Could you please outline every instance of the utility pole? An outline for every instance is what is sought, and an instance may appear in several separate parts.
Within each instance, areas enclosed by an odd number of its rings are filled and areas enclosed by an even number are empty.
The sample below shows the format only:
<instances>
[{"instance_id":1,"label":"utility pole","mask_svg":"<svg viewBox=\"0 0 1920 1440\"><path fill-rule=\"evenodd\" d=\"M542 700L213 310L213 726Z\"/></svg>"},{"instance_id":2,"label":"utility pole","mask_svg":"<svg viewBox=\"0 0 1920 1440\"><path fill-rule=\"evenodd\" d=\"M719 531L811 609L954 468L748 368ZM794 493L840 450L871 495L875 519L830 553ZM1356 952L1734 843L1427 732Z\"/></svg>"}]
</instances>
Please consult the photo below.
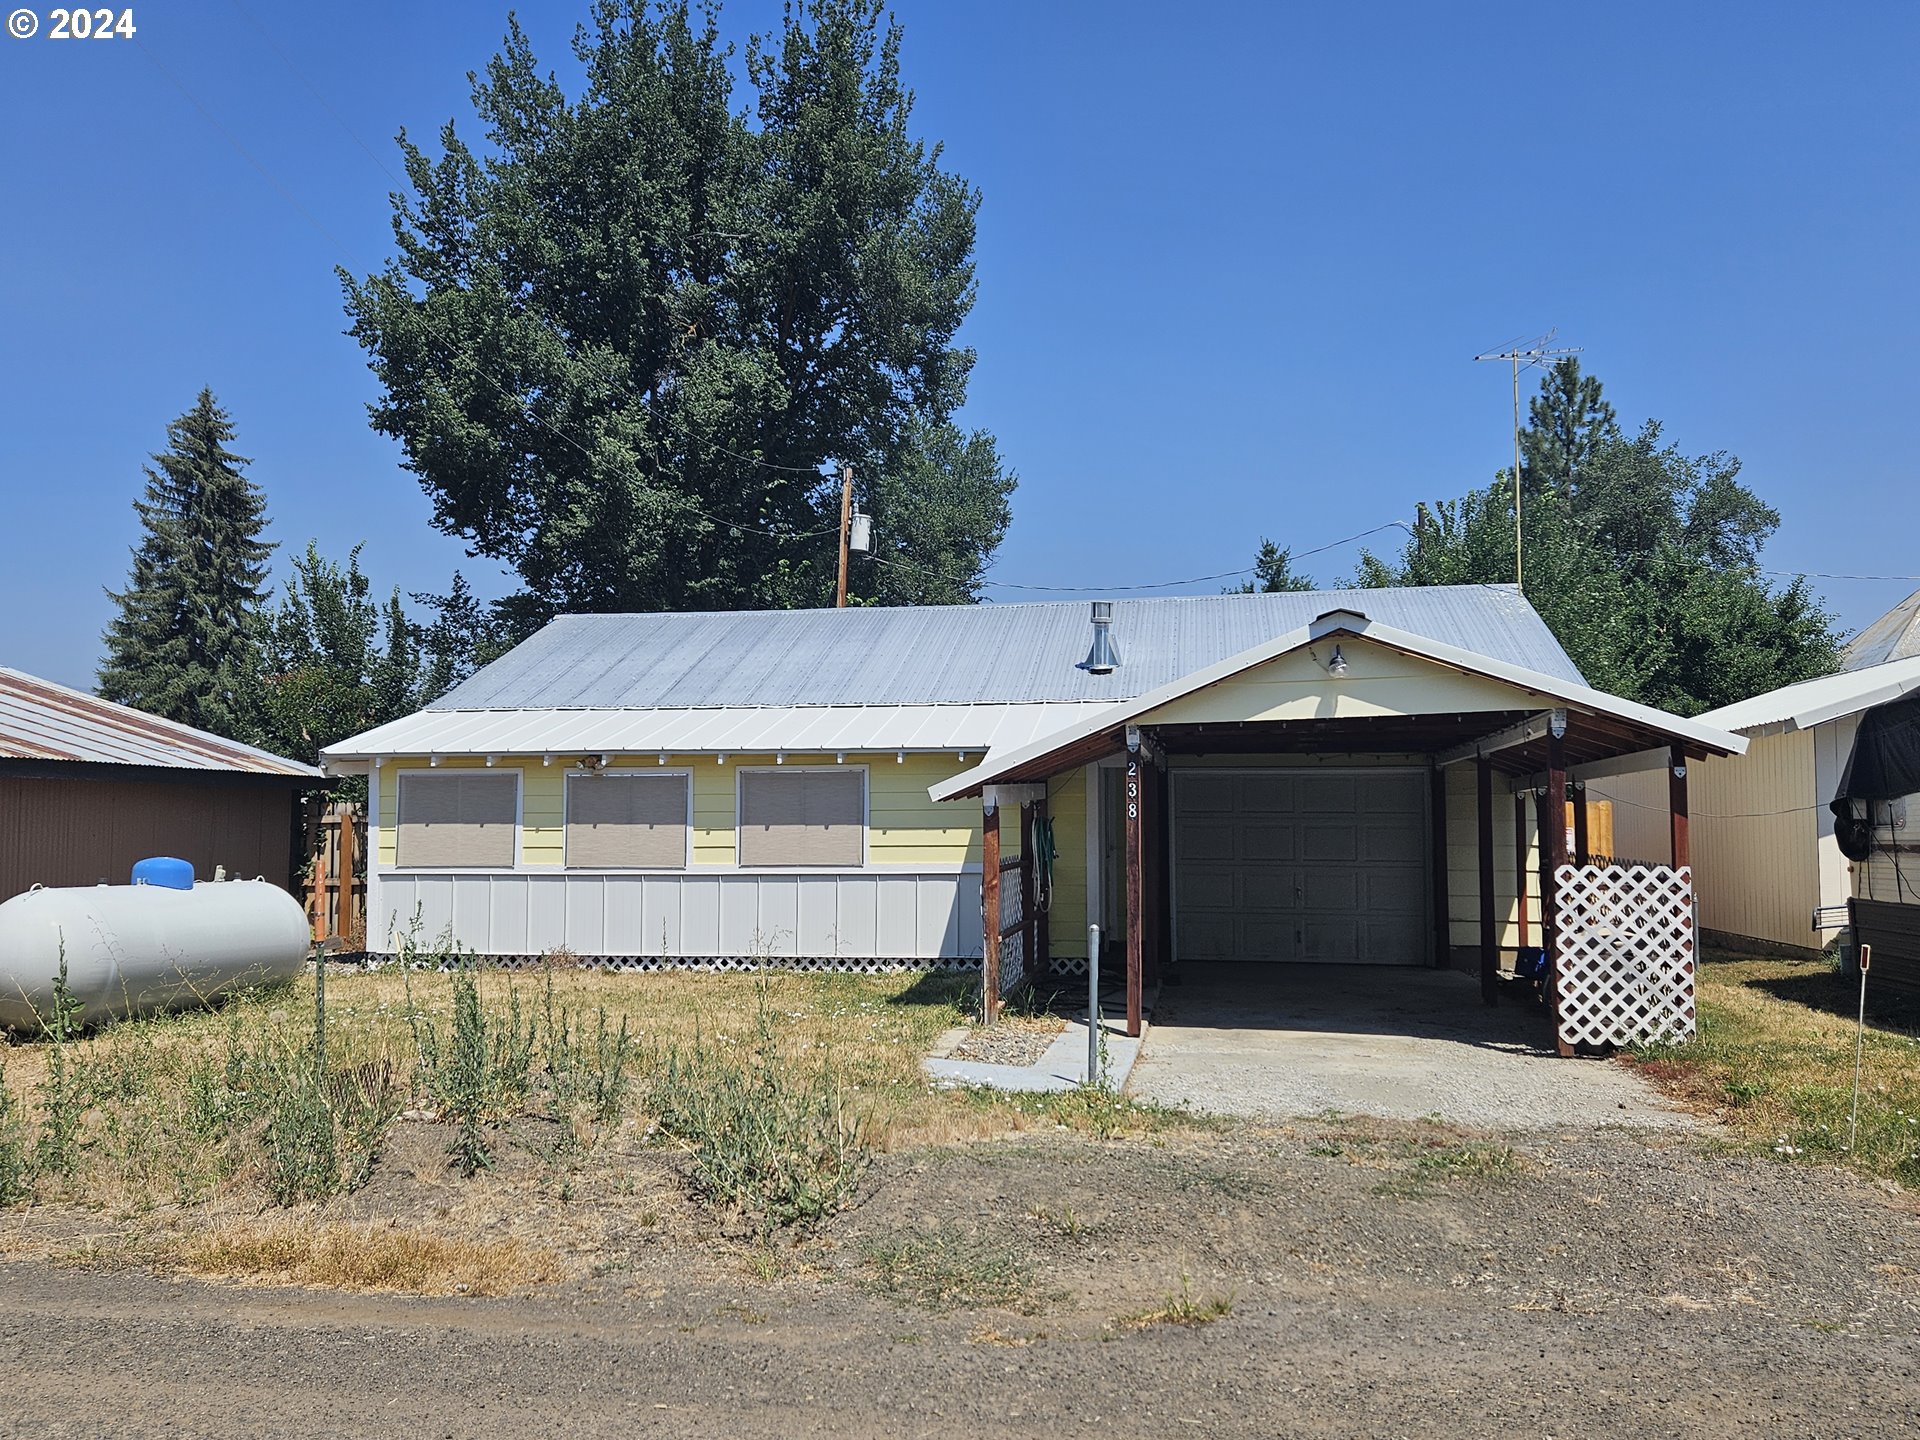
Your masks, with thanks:
<instances>
[{"instance_id":1,"label":"utility pole","mask_svg":"<svg viewBox=\"0 0 1920 1440\"><path fill-rule=\"evenodd\" d=\"M1503 349L1474 356L1475 361L1509 361L1512 368L1513 440L1512 482L1514 486L1515 534L1515 586L1524 592L1523 548L1521 514L1521 440L1519 379L1521 371L1562 357L1581 353L1582 347L1551 347L1555 332L1550 332L1525 346L1519 341L1511 342Z\"/></svg>"},{"instance_id":2,"label":"utility pole","mask_svg":"<svg viewBox=\"0 0 1920 1440\"><path fill-rule=\"evenodd\" d=\"M842 491L839 534L838 571L836 608L844 608L846 604L849 561L849 533L852 509L852 470L850 464L842 464Z\"/></svg>"}]
</instances>

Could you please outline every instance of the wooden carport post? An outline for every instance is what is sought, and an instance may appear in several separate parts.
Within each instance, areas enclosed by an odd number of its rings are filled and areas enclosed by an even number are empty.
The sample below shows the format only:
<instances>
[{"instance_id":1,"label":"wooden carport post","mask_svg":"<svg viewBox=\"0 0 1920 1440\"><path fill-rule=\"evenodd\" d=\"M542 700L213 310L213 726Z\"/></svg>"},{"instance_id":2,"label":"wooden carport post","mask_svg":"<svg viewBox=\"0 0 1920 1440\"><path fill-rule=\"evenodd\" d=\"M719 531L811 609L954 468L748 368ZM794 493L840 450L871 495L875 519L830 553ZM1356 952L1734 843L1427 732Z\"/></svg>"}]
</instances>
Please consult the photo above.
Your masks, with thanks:
<instances>
[{"instance_id":1,"label":"wooden carport post","mask_svg":"<svg viewBox=\"0 0 1920 1440\"><path fill-rule=\"evenodd\" d=\"M1447 969L1451 964L1451 915L1449 839L1447 812L1447 771L1435 764L1430 770L1430 879L1434 934L1433 965Z\"/></svg>"},{"instance_id":2,"label":"wooden carport post","mask_svg":"<svg viewBox=\"0 0 1920 1440\"><path fill-rule=\"evenodd\" d=\"M1575 780L1573 786L1574 864L1584 867L1591 862L1590 824L1587 787L1584 781Z\"/></svg>"},{"instance_id":3,"label":"wooden carport post","mask_svg":"<svg viewBox=\"0 0 1920 1440\"><path fill-rule=\"evenodd\" d=\"M992 1023L997 1017L999 1006L999 958L1001 911L1000 894L1000 821L997 799L990 790L983 799L982 862L982 924L983 928L982 1003L983 1023Z\"/></svg>"},{"instance_id":4,"label":"wooden carport post","mask_svg":"<svg viewBox=\"0 0 1920 1440\"><path fill-rule=\"evenodd\" d=\"M1680 746L1671 746L1669 752L1669 786L1671 863L1676 869L1690 865L1690 822L1686 755Z\"/></svg>"},{"instance_id":5,"label":"wooden carport post","mask_svg":"<svg viewBox=\"0 0 1920 1440\"><path fill-rule=\"evenodd\" d=\"M1144 913L1145 849L1145 758L1140 731L1129 726L1124 777L1124 862L1126 905L1126 953L1127 1035L1137 1038L1142 1028L1146 918Z\"/></svg>"},{"instance_id":6,"label":"wooden carport post","mask_svg":"<svg viewBox=\"0 0 1920 1440\"><path fill-rule=\"evenodd\" d=\"M1572 1046L1560 1036L1559 951L1557 913L1557 870L1567 862L1567 778L1564 745L1565 722L1562 718L1549 728L1546 738L1547 761L1544 794L1539 796L1537 811L1541 850L1541 918L1542 940L1546 956L1550 1006L1557 1050L1565 1057L1573 1054Z\"/></svg>"},{"instance_id":7,"label":"wooden carport post","mask_svg":"<svg viewBox=\"0 0 1920 1440\"><path fill-rule=\"evenodd\" d=\"M1493 768L1490 760L1483 755L1476 758L1479 915L1480 943L1480 978L1483 1000L1490 1005L1496 1003L1498 982L1498 935L1495 910L1494 877L1495 872L1493 798Z\"/></svg>"}]
</instances>

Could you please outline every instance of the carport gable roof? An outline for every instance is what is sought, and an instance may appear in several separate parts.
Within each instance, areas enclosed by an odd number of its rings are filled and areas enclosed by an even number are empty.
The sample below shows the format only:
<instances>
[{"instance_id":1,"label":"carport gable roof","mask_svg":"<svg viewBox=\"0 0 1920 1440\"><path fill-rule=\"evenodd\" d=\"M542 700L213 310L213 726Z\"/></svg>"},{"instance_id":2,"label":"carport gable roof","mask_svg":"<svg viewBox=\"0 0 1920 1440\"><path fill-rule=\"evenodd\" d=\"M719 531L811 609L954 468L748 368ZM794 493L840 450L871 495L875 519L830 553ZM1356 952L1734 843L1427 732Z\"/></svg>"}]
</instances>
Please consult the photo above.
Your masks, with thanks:
<instances>
[{"instance_id":1,"label":"carport gable roof","mask_svg":"<svg viewBox=\"0 0 1920 1440\"><path fill-rule=\"evenodd\" d=\"M1325 612L1309 624L1199 670L1130 701L1105 708L1002 755L990 754L981 764L929 789L932 799L942 801L978 794L985 785L1035 780L1111 752L1125 727L1164 706L1321 640L1342 636L1361 638L1450 669L1506 683L1576 711L1616 723L1623 732L1617 753L1639 751L1662 739L1698 756L1743 754L1748 742L1741 736L1579 684L1380 623L1357 611L1341 609Z\"/></svg>"}]
</instances>

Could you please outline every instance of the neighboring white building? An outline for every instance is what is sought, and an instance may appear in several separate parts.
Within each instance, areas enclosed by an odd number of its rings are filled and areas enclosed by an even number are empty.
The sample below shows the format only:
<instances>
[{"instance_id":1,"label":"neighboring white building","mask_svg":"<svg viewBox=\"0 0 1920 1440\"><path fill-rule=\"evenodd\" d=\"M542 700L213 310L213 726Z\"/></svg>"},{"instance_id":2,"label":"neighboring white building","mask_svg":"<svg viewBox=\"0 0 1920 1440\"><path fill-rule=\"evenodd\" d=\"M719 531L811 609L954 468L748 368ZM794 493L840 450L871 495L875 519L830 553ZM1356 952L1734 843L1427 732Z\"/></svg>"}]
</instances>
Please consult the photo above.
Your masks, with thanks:
<instances>
[{"instance_id":1,"label":"neighboring white building","mask_svg":"<svg viewBox=\"0 0 1920 1440\"><path fill-rule=\"evenodd\" d=\"M1833 808L1864 721L1873 716L1876 729L1920 713L1920 653L1780 688L1700 715L1699 721L1746 737L1751 742L1745 756L1696 762L1692 776L1692 853L1702 929L1725 943L1759 942L1767 947L1814 953L1825 946L1846 924L1846 902L1854 897L1920 904L1920 794L1860 800L1846 808L1871 825L1867 857L1856 861L1845 855ZM1881 621L1860 638L1888 629L1880 641L1920 640L1910 615L1904 632ZM1629 804L1650 798L1623 786L1620 797Z\"/></svg>"}]
</instances>

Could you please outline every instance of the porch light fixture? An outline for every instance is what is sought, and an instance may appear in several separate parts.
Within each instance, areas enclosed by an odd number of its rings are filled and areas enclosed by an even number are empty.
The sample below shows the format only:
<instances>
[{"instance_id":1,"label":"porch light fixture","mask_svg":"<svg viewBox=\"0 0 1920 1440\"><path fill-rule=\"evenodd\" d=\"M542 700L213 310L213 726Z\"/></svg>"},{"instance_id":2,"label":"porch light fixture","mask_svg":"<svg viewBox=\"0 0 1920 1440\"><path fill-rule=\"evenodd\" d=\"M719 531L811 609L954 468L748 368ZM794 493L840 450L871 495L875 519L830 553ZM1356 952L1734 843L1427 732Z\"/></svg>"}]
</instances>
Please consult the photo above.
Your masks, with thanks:
<instances>
[{"instance_id":1,"label":"porch light fixture","mask_svg":"<svg viewBox=\"0 0 1920 1440\"><path fill-rule=\"evenodd\" d=\"M727 755L723 752L716 755L717 764L724 766L727 762Z\"/></svg>"},{"instance_id":2,"label":"porch light fixture","mask_svg":"<svg viewBox=\"0 0 1920 1440\"><path fill-rule=\"evenodd\" d=\"M543 754L542 761L543 767L550 767L553 763L554 757L551 753Z\"/></svg>"},{"instance_id":3,"label":"porch light fixture","mask_svg":"<svg viewBox=\"0 0 1920 1440\"><path fill-rule=\"evenodd\" d=\"M784 765L785 761L785 754L784 750L776 751L776 765Z\"/></svg>"},{"instance_id":4,"label":"porch light fixture","mask_svg":"<svg viewBox=\"0 0 1920 1440\"><path fill-rule=\"evenodd\" d=\"M437 767L441 764L439 754L430 754L429 759L429 763L430 767Z\"/></svg>"},{"instance_id":5,"label":"porch light fixture","mask_svg":"<svg viewBox=\"0 0 1920 1440\"><path fill-rule=\"evenodd\" d=\"M1341 647L1336 643L1327 662L1327 669L1330 675L1335 678L1342 678L1348 673L1349 665L1343 655Z\"/></svg>"},{"instance_id":6,"label":"porch light fixture","mask_svg":"<svg viewBox=\"0 0 1920 1440\"><path fill-rule=\"evenodd\" d=\"M897 751L896 756L896 764L904 764L905 753L903 749Z\"/></svg>"},{"instance_id":7,"label":"porch light fixture","mask_svg":"<svg viewBox=\"0 0 1920 1440\"><path fill-rule=\"evenodd\" d=\"M657 756L657 765L663 766L667 763L668 757L666 752L659 752Z\"/></svg>"},{"instance_id":8,"label":"porch light fixture","mask_svg":"<svg viewBox=\"0 0 1920 1440\"><path fill-rule=\"evenodd\" d=\"M845 764L845 751L839 751L835 756L836 764Z\"/></svg>"},{"instance_id":9,"label":"porch light fixture","mask_svg":"<svg viewBox=\"0 0 1920 1440\"><path fill-rule=\"evenodd\" d=\"M485 757L484 763L486 767L491 768L495 766L497 762L497 756L490 754Z\"/></svg>"}]
</instances>

